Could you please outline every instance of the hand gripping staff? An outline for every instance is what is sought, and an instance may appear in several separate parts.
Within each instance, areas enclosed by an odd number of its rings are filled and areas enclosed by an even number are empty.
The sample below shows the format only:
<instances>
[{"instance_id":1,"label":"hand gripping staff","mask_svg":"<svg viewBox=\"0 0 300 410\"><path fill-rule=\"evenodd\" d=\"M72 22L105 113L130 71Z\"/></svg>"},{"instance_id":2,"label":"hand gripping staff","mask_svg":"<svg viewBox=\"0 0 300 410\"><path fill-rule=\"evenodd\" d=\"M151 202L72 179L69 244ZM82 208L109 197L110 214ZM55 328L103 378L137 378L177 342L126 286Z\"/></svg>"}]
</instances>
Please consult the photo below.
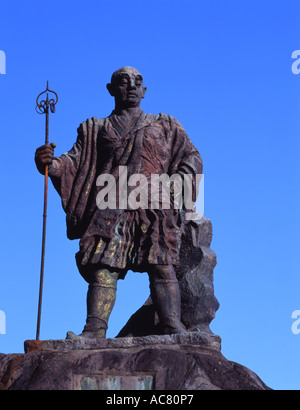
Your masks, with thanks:
<instances>
[{"instance_id":1,"label":"hand gripping staff","mask_svg":"<svg viewBox=\"0 0 300 410\"><path fill-rule=\"evenodd\" d=\"M41 264L40 275L40 282L39 295L38 310L37 323L36 340L39 340L40 328L41 317L42 295L43 290L44 268L45 252L46 230L47 208L48 184L48 165L46 165L45 170L44 193L44 202L43 221L42 244ZM36 100L36 110L38 114L46 114L45 140L45 144L48 145L49 143L49 108L52 113L55 113L55 106L58 100L57 93L49 89L48 80L46 90L39 94ZM49 98L49 94L54 98ZM46 98L43 97L46 93Z\"/></svg>"}]
</instances>

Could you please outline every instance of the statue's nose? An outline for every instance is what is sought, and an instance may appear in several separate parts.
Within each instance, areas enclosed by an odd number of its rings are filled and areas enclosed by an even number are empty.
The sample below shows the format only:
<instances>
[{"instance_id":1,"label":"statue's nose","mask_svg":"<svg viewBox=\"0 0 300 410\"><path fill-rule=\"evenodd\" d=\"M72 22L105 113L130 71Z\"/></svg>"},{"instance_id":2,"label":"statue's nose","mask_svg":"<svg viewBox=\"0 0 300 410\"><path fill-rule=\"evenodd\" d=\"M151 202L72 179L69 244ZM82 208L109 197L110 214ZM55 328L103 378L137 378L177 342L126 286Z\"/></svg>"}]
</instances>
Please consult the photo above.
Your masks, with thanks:
<instances>
[{"instance_id":1,"label":"statue's nose","mask_svg":"<svg viewBox=\"0 0 300 410\"><path fill-rule=\"evenodd\" d=\"M129 83L129 88L132 89L136 89L135 81L133 80L132 79Z\"/></svg>"}]
</instances>

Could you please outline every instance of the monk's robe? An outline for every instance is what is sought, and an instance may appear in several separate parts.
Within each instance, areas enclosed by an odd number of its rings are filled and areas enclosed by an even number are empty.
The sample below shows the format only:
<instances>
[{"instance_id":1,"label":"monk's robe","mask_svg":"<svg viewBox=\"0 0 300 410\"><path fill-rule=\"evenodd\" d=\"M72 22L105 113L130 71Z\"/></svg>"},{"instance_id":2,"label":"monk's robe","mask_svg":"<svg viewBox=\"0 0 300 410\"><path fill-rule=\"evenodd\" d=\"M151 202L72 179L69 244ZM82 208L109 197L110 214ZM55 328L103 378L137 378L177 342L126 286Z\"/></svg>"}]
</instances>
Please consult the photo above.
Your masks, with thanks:
<instances>
[{"instance_id":1,"label":"monk's robe","mask_svg":"<svg viewBox=\"0 0 300 410\"><path fill-rule=\"evenodd\" d=\"M67 235L69 239L80 239L80 249L76 256L77 265L82 276L88 281L90 273L107 265L121 272L120 277L124 277L128 270L144 272L152 265L179 265L180 242L186 209L174 209L171 202L170 209L152 209L150 196L146 207L136 209L121 209L118 205L120 200L118 183L120 166L127 167L128 178L134 174L143 174L149 182L152 174L180 175L183 180L185 174L190 174L194 185L196 174L202 174L202 161L199 153L178 121L171 116L163 114L155 115L142 113L133 122L125 121L113 112L108 118L100 119L94 117L84 122L79 126L77 140L71 150L59 157L55 157L49 169L49 174L56 189L61 197L63 209L66 213ZM110 174L114 176L117 184L116 193L116 209L100 209L97 205L97 196L102 187L96 185L97 177L103 174ZM133 188L128 187L128 196Z\"/></svg>"}]
</instances>

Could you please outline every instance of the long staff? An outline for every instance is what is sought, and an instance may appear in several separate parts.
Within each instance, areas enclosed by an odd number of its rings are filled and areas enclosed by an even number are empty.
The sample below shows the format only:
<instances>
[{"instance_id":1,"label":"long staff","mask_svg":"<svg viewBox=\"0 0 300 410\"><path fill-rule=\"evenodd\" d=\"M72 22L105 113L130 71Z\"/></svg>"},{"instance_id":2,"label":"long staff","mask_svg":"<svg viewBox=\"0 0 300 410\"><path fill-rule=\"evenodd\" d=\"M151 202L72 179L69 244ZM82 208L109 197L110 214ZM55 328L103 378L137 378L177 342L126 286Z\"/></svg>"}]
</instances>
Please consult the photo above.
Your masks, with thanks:
<instances>
[{"instance_id":1,"label":"long staff","mask_svg":"<svg viewBox=\"0 0 300 410\"><path fill-rule=\"evenodd\" d=\"M37 323L36 340L39 340L41 316L42 298L43 289L44 271L45 254L46 232L47 206L48 187L48 164L45 168L44 193L44 199L43 222L42 246L40 277L39 297ZM36 109L37 113L42 114L46 114L45 144L48 145L49 143L49 108L52 113L56 112L55 111L55 106L58 100L57 94L49 89L48 80L46 90L39 94L36 100ZM49 93L53 94L53 98L49 98ZM42 99L42 95L46 94L46 99Z\"/></svg>"}]
</instances>

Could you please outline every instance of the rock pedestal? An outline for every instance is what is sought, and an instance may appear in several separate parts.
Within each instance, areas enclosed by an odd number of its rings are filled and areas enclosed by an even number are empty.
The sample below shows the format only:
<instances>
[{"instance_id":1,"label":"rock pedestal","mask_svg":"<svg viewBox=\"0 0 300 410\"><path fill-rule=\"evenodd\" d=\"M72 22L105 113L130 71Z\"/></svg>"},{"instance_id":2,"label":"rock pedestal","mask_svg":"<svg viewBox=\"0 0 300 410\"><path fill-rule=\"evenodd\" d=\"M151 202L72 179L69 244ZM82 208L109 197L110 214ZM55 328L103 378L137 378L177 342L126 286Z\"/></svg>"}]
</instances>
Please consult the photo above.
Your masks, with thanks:
<instances>
[{"instance_id":1,"label":"rock pedestal","mask_svg":"<svg viewBox=\"0 0 300 410\"><path fill-rule=\"evenodd\" d=\"M0 390L158 390L265 390L269 389L258 376L245 367L233 362L228 361L220 352L220 337L200 332L190 332L185 334L107 339L84 340L80 339L37 341L25 341L25 354L0 355Z\"/></svg>"},{"instance_id":2,"label":"rock pedestal","mask_svg":"<svg viewBox=\"0 0 300 410\"><path fill-rule=\"evenodd\" d=\"M181 263L176 271L181 293L181 311L182 321L188 330L187 334L159 335L158 319L150 296L142 307L132 316L115 339L84 339L69 333L67 340L25 341L25 354L0 355L0 390L179 390L270 390L257 375L242 365L227 360L221 353L221 338L211 333L209 326L219 306L218 302L214 295L213 280L213 270L216 264L216 255L210 248L212 229L210 221L204 217L200 220L188 222L182 239L180 257Z\"/></svg>"}]
</instances>

